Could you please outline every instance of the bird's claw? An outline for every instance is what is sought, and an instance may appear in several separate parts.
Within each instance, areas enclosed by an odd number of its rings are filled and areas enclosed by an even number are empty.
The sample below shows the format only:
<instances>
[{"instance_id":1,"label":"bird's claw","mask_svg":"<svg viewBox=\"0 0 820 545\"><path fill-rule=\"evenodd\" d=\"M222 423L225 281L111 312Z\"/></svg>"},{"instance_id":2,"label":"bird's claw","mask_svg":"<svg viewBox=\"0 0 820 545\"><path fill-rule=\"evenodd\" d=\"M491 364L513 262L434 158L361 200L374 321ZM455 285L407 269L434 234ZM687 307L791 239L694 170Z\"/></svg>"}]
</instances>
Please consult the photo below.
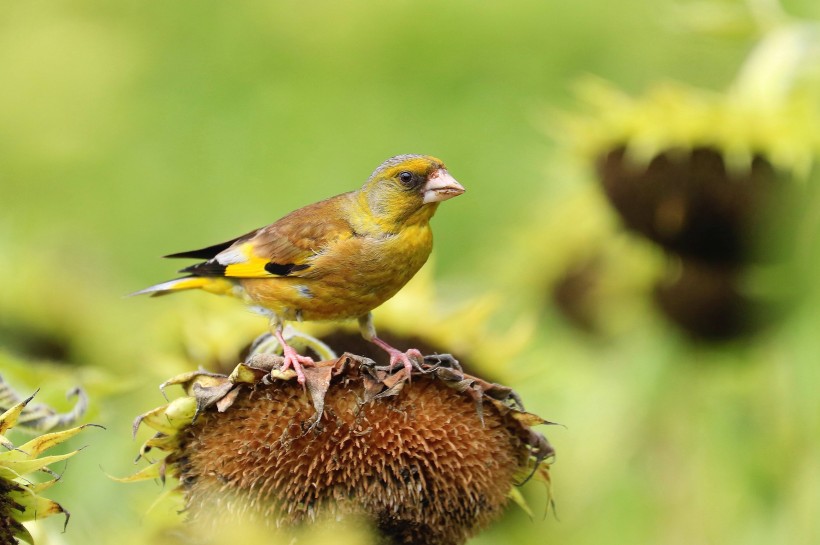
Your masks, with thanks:
<instances>
[{"instance_id":1,"label":"bird's claw","mask_svg":"<svg viewBox=\"0 0 820 545\"><path fill-rule=\"evenodd\" d=\"M284 362L279 370L284 371L291 367L293 368L297 376L297 380L300 385L304 385L306 380L302 367L305 366L313 366L315 363L312 358L298 354L295 349L288 345L284 345L283 350Z\"/></svg>"},{"instance_id":2,"label":"bird's claw","mask_svg":"<svg viewBox=\"0 0 820 545\"><path fill-rule=\"evenodd\" d=\"M402 364L408 380L411 379L413 368L421 369L421 365L420 362L423 362L423 356L419 350L415 349L410 349L405 352L402 352L396 349L388 350L390 357L390 365L391 369L396 367L400 363ZM411 358L416 361L411 361Z\"/></svg>"}]
</instances>

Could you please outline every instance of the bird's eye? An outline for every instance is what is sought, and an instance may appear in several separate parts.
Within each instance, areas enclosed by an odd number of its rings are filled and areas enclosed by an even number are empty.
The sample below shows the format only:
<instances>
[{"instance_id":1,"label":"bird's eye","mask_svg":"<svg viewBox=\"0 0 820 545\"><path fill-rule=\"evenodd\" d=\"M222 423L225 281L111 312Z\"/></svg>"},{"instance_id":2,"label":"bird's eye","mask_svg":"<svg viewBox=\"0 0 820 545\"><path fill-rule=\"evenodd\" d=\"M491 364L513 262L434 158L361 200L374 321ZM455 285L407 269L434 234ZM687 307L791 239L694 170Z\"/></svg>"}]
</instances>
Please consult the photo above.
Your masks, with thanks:
<instances>
[{"instance_id":1,"label":"bird's eye","mask_svg":"<svg viewBox=\"0 0 820 545\"><path fill-rule=\"evenodd\" d=\"M405 184L408 184L413 180L413 176L411 172L405 171L400 173L398 177L399 177L400 181Z\"/></svg>"}]
</instances>

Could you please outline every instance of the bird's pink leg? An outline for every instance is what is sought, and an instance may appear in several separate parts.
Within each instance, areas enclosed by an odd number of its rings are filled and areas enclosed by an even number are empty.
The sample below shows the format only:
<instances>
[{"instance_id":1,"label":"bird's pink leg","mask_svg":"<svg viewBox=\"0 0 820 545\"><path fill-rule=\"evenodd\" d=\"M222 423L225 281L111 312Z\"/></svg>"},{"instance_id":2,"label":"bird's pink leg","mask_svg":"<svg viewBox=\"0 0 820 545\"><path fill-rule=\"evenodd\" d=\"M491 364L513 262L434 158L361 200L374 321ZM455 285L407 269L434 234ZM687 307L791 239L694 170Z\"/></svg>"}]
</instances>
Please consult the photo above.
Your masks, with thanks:
<instances>
[{"instance_id":1,"label":"bird's pink leg","mask_svg":"<svg viewBox=\"0 0 820 545\"><path fill-rule=\"evenodd\" d=\"M282 329L282 325L278 324L273 331L283 349L284 363L280 369L281 371L285 371L292 366L296 373L298 383L303 386L305 382L305 377L301 366L312 366L315 362L309 357L300 355L297 351L286 342L283 336Z\"/></svg>"},{"instance_id":2,"label":"bird's pink leg","mask_svg":"<svg viewBox=\"0 0 820 545\"><path fill-rule=\"evenodd\" d=\"M375 344L387 352L390 357L390 366L392 367L401 362L403 365L408 379L410 379L414 365L410 358L416 359L419 363L423 361L423 356L419 350L415 349L410 349L405 352L400 351L379 338L376 334L371 312L359 318L359 324L361 333L364 339Z\"/></svg>"}]
</instances>

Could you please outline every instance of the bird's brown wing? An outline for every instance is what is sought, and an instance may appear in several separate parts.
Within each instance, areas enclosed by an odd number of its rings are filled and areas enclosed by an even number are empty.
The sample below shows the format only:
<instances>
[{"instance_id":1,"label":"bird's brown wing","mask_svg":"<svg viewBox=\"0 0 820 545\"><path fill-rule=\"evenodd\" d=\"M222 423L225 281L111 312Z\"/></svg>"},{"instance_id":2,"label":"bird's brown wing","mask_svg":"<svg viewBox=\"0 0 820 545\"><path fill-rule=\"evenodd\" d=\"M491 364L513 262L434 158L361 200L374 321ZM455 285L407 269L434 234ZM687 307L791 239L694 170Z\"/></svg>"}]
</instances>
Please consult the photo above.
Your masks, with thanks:
<instances>
[{"instance_id":1,"label":"bird's brown wing","mask_svg":"<svg viewBox=\"0 0 820 545\"><path fill-rule=\"evenodd\" d=\"M181 271L198 276L222 276L238 278L255 278L314 275L316 271L310 271L312 260L340 240L352 237L354 233L345 216L348 193L298 209L274 223L237 239L208 260L186 268ZM182 253L192 256L200 251Z\"/></svg>"}]
</instances>

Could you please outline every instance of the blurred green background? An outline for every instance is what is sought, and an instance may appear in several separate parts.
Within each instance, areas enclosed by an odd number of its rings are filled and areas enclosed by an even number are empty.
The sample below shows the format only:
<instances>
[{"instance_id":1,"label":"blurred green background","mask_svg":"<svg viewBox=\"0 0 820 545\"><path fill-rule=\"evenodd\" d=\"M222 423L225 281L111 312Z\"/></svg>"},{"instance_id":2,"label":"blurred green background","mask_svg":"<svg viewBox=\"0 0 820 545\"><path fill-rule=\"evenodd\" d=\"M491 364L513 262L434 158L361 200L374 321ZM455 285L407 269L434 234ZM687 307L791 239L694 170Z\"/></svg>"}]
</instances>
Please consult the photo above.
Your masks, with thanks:
<instances>
[{"instance_id":1,"label":"blurred green background","mask_svg":"<svg viewBox=\"0 0 820 545\"><path fill-rule=\"evenodd\" d=\"M559 454L553 472L558 517L542 516L546 493L530 483L524 490L536 514L533 520L513 506L505 519L473 542L477 543L738 543L817 543L820 496L820 420L816 289L800 295L805 302L773 329L751 341L713 347L690 343L644 301L631 302L615 334L603 340L576 331L553 309L537 275L551 254L587 222L616 223L603 206L567 213L573 192L595 191L592 179L563 166L562 150L555 144L555 111L573 109L572 84L585 73L601 76L632 92L667 78L717 90L728 87L757 37L742 2L708 2L686 11L679 4L646 0L551 2L537 0L418 2L264 2L2 1L0 21L0 222L0 371L22 393L41 387L40 400L65 408L61 393L79 382L93 396L90 419L108 430L89 430L72 444L89 446L68 464L63 481L49 494L73 513L66 534L57 520L42 521L42 543L147 542L153 528L178 516L166 503L148 512L160 486L118 484L105 476L130 474L139 443L129 440L133 417L164 402L155 386L170 376L202 363L183 348L187 317L202 312L221 317L197 332L261 322L233 304L191 294L158 300L122 298L124 294L172 277L176 266L159 255L214 244L270 222L296 207L358 187L382 160L398 153L427 153L441 157L469 192L441 207L435 221L435 276L443 306L493 291L504 302L496 319L500 325L522 314L538 317L533 340L514 360L499 364L499 378L522 394L529 410L566 426L544 429ZM818 19L820 8L814 0L786 2L791 14ZM552 228L546 219L563 214L567 221Z\"/></svg>"}]
</instances>

